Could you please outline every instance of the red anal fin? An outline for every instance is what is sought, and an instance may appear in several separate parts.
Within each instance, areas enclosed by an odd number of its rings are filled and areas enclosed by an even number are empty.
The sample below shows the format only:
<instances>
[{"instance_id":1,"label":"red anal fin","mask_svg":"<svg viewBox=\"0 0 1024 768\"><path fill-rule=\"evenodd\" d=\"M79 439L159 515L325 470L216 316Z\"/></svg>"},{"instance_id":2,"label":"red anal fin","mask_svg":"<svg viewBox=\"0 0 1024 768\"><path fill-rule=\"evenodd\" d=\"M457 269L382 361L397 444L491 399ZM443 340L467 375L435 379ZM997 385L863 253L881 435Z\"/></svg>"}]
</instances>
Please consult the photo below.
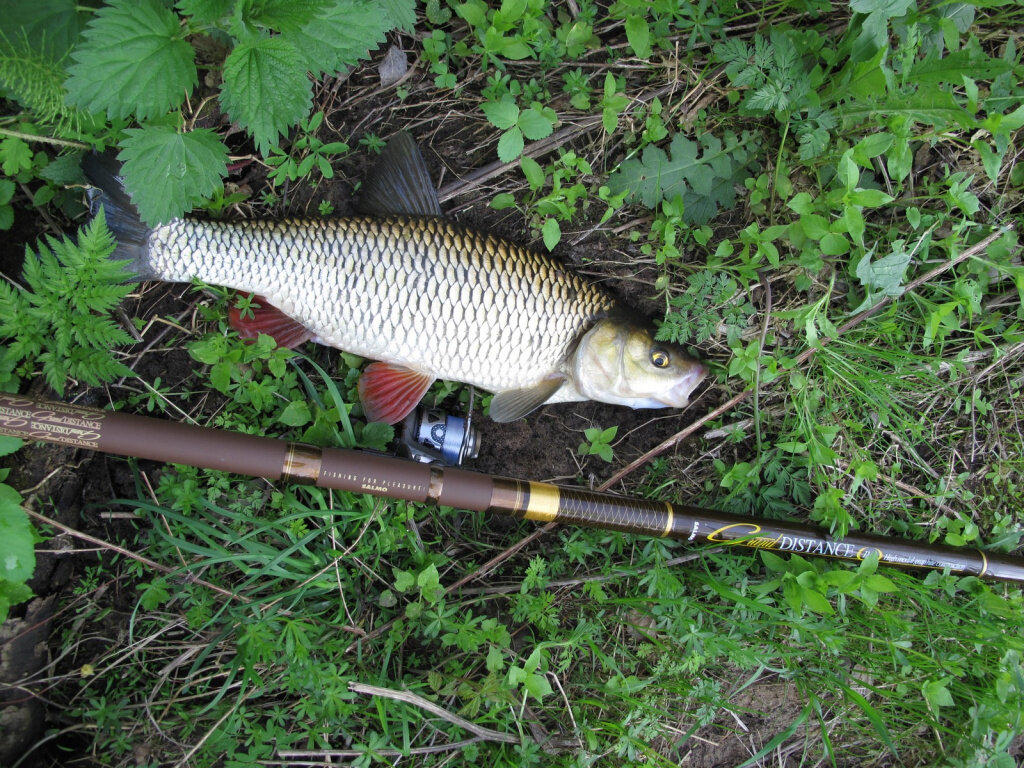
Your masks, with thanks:
<instances>
[{"instance_id":1,"label":"red anal fin","mask_svg":"<svg viewBox=\"0 0 1024 768\"><path fill-rule=\"evenodd\" d=\"M311 339L314 333L267 302L264 297L258 295L253 297L253 305L245 311L246 317L242 318L242 312L233 304L229 310L229 323L239 334L242 338L255 339L260 332L272 336L279 347L294 348Z\"/></svg>"},{"instance_id":2,"label":"red anal fin","mask_svg":"<svg viewBox=\"0 0 1024 768\"><path fill-rule=\"evenodd\" d=\"M381 362L373 362L365 368L358 382L358 391L367 420L392 424L399 422L414 409L435 380L433 376L398 365Z\"/></svg>"}]
</instances>

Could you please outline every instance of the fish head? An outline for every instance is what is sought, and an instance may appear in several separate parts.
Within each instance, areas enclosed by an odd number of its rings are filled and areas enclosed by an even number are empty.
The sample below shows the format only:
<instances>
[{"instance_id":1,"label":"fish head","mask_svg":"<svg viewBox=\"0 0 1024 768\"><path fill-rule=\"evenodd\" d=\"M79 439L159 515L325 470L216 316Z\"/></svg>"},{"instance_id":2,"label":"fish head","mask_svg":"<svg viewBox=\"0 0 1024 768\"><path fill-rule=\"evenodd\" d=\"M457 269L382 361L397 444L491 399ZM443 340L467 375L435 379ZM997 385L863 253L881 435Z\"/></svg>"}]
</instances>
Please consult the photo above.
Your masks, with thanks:
<instances>
[{"instance_id":1,"label":"fish head","mask_svg":"<svg viewBox=\"0 0 1024 768\"><path fill-rule=\"evenodd\" d=\"M652 331L635 323L606 318L601 320L583 336L577 348L573 367L574 383L581 395L597 401L639 408L683 407L688 404L690 395L709 370L685 353L678 345L655 341Z\"/></svg>"}]
</instances>

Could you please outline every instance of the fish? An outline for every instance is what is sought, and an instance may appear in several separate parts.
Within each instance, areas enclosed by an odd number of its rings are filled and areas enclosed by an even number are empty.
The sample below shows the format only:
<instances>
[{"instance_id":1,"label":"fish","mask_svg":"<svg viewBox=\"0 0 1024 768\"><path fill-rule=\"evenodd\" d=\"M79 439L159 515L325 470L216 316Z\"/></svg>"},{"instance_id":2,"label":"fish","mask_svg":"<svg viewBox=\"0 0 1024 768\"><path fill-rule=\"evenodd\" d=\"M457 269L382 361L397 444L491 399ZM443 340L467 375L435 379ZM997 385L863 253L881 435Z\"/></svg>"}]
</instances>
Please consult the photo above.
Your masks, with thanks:
<instances>
[{"instance_id":1,"label":"fish","mask_svg":"<svg viewBox=\"0 0 1024 768\"><path fill-rule=\"evenodd\" d=\"M251 318L233 309L230 321L244 337L269 332L281 346L296 346L310 340L371 360L359 376L358 391L366 420L396 424L412 411L437 379L462 382L493 393L489 414L495 422L512 422L547 404L592 400L637 408L683 408L708 370L677 345L655 340L654 326L614 300L610 294L549 256L444 217L424 159L410 133L400 132L389 141L363 187L359 206L353 216L310 219L297 218L214 221L183 217L150 228L142 222L119 177L120 167L112 154L89 153L83 160L93 211L101 207L118 244L111 258L124 260L132 279L188 282L196 279L256 296Z\"/></svg>"}]
</instances>

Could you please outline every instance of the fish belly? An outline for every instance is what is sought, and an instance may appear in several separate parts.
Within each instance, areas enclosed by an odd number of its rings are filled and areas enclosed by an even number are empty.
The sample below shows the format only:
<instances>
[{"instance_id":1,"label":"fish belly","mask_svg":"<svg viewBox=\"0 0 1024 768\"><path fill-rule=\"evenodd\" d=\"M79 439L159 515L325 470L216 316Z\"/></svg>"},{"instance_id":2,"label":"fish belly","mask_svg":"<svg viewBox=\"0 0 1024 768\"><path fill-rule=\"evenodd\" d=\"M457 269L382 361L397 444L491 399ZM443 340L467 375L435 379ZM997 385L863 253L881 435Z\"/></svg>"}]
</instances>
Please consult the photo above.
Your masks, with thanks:
<instances>
[{"instance_id":1,"label":"fish belly","mask_svg":"<svg viewBox=\"0 0 1024 768\"><path fill-rule=\"evenodd\" d=\"M269 302L315 333L321 342L368 358L404 365L440 378L470 383L495 392L532 385L552 373L565 371L566 360L580 336L613 305L610 297L545 256L440 218L358 217L341 219L262 221L228 223L179 220L153 230L149 243L150 267L159 278L174 281L203 281L265 296Z\"/></svg>"}]
</instances>

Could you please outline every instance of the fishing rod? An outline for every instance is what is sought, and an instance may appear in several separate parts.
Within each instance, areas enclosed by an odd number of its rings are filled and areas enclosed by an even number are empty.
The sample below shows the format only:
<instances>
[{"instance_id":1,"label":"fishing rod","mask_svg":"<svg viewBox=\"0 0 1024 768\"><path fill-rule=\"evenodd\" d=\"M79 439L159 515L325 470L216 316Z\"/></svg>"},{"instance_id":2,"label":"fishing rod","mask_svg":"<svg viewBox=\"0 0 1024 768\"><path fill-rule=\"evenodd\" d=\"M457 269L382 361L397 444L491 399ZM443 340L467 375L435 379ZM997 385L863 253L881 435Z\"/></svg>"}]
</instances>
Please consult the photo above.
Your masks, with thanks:
<instances>
[{"instance_id":1,"label":"fishing rod","mask_svg":"<svg viewBox=\"0 0 1024 768\"><path fill-rule=\"evenodd\" d=\"M947 570L951 573L1024 583L1024 559L1000 554L920 543L883 536L854 534L838 539L819 527L743 516L662 501L638 499L532 481L525 481L364 451L329 448L63 403L0 393L0 434L158 461L226 471L276 481L312 484L323 488L513 516L536 521L566 523L680 540L818 556L857 562L877 553L880 564L912 569Z\"/></svg>"}]
</instances>

